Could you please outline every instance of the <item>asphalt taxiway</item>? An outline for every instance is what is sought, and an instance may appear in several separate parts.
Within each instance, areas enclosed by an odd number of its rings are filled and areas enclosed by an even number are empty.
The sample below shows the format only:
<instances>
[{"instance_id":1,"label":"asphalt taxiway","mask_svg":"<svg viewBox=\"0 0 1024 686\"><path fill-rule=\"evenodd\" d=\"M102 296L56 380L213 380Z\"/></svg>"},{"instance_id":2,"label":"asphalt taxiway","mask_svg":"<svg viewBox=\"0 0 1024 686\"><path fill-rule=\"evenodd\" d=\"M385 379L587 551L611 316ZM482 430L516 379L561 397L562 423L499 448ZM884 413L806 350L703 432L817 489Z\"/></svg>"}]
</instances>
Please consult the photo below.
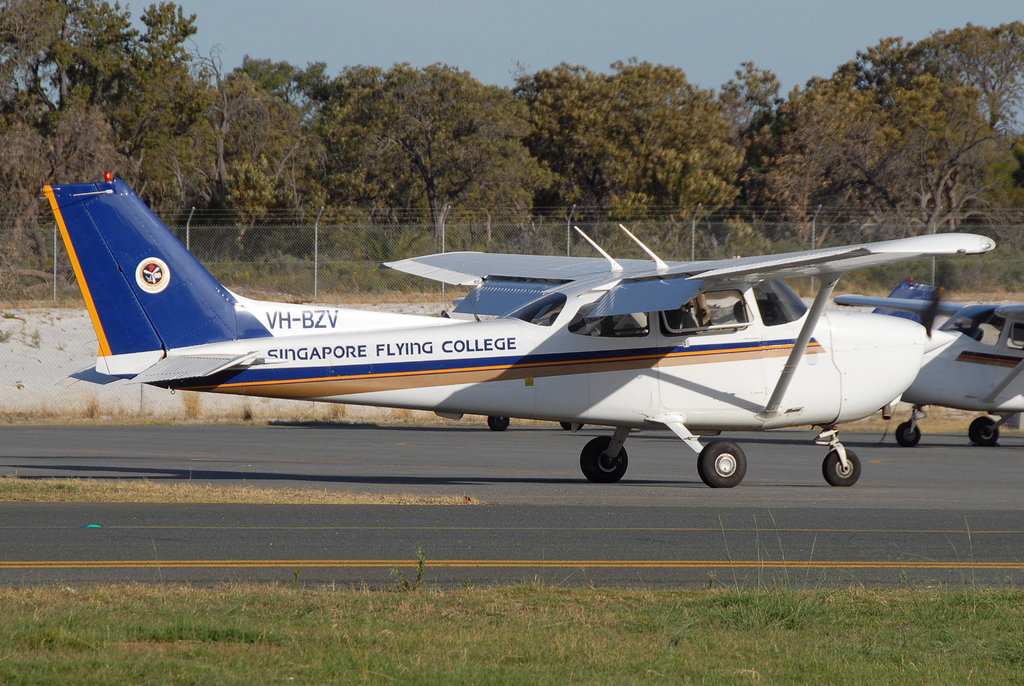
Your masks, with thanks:
<instances>
[{"instance_id":1,"label":"asphalt taxiway","mask_svg":"<svg viewBox=\"0 0 1024 686\"><path fill-rule=\"evenodd\" d=\"M17 584L111 581L178 581L205 584L237 579L376 587L406 583L422 571L426 582L441 586L525 582L666 587L714 584L867 585L1024 585L1024 436L1007 436L993 448L969 447L960 435L926 435L915 449L901 448L875 434L843 433L844 442L860 456L864 474L853 488L830 488L820 475L824 448L811 444L811 430L733 435L750 460L746 479L735 489L709 489L696 477L695 456L668 432L643 432L629 438L630 470L618 484L589 484L579 472L578 454L586 440L606 430L586 428L575 435L554 427L515 427L501 434L474 427L279 426L0 427L0 473L27 478L139 479L395 493L467 495L485 504L460 506L163 505L0 503L0 583Z\"/></svg>"}]
</instances>

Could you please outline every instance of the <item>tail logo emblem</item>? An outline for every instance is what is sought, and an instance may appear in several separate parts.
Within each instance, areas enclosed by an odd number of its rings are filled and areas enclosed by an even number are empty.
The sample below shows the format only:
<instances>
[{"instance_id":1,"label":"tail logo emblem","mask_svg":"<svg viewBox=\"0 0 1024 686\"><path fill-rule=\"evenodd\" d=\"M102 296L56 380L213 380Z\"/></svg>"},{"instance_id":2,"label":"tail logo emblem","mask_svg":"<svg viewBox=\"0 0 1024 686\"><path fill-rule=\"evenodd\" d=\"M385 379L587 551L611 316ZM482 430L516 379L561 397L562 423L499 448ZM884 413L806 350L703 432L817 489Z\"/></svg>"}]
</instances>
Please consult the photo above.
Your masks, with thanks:
<instances>
[{"instance_id":1,"label":"tail logo emblem","mask_svg":"<svg viewBox=\"0 0 1024 686\"><path fill-rule=\"evenodd\" d=\"M166 263L158 258L152 257L148 257L139 263L136 272L136 280L139 287L146 292L154 294L159 293L166 289L170 282L170 271Z\"/></svg>"}]
</instances>

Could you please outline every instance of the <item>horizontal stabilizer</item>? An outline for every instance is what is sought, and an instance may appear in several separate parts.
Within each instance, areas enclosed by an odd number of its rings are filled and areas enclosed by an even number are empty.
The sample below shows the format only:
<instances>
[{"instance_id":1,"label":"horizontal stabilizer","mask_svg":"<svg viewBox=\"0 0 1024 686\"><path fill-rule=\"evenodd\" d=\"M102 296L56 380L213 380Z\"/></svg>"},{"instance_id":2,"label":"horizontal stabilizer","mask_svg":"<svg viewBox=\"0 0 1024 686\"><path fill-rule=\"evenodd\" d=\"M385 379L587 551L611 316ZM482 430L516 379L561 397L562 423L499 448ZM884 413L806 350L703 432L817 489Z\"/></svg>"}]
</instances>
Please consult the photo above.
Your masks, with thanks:
<instances>
[{"instance_id":1,"label":"horizontal stabilizer","mask_svg":"<svg viewBox=\"0 0 1024 686\"><path fill-rule=\"evenodd\" d=\"M94 365L72 374L68 378L80 381L84 381L95 384L104 385L120 380L122 377L104 374L96 370Z\"/></svg>"},{"instance_id":2,"label":"horizontal stabilizer","mask_svg":"<svg viewBox=\"0 0 1024 686\"><path fill-rule=\"evenodd\" d=\"M241 356L196 355L173 356L165 358L143 372L133 377L132 381L139 383L157 383L189 379L204 378L235 367L244 367L252 364L255 360L252 352Z\"/></svg>"},{"instance_id":3,"label":"horizontal stabilizer","mask_svg":"<svg viewBox=\"0 0 1024 686\"><path fill-rule=\"evenodd\" d=\"M906 298L897 298L878 296L843 295L835 297L835 302L840 305L882 308L923 314L933 305L931 301ZM937 313L943 315L953 315L963 307L963 303L939 302Z\"/></svg>"}]
</instances>

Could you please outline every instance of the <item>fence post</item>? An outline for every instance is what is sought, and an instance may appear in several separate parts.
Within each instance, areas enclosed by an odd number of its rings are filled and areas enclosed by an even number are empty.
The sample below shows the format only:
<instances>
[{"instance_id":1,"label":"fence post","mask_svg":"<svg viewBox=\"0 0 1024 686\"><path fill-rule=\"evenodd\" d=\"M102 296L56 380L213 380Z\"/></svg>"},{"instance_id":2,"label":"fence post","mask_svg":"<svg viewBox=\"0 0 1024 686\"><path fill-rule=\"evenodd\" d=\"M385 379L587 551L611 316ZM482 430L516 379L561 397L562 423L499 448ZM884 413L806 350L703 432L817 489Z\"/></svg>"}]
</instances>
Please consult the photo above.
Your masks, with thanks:
<instances>
[{"instance_id":1,"label":"fence post","mask_svg":"<svg viewBox=\"0 0 1024 686\"><path fill-rule=\"evenodd\" d=\"M315 221L314 230L314 255L313 294L315 300L318 295L318 232L319 222L324 210L324 206L322 206Z\"/></svg>"},{"instance_id":2,"label":"fence post","mask_svg":"<svg viewBox=\"0 0 1024 686\"><path fill-rule=\"evenodd\" d=\"M816 220L822 206L823 205L819 204L812 219L811 246L811 250L815 249L816 241ZM811 275L811 291L815 293L815 277Z\"/></svg>"},{"instance_id":3,"label":"fence post","mask_svg":"<svg viewBox=\"0 0 1024 686\"><path fill-rule=\"evenodd\" d=\"M53 226L53 249L52 253L53 271L53 301L56 305L57 297L57 240L58 226L56 221Z\"/></svg>"},{"instance_id":4,"label":"fence post","mask_svg":"<svg viewBox=\"0 0 1024 686\"><path fill-rule=\"evenodd\" d=\"M694 212L691 224L691 261L695 261L695 232L696 222L697 216L700 211L702 207L702 203L698 203L696 210Z\"/></svg>"},{"instance_id":5,"label":"fence post","mask_svg":"<svg viewBox=\"0 0 1024 686\"><path fill-rule=\"evenodd\" d=\"M441 252L443 255L446 251L445 241L446 243L446 223L447 217L450 211L450 204L446 204L444 215L442 216L441 227ZM442 302L446 302L445 288L445 284L442 280L441 285L441 292Z\"/></svg>"},{"instance_id":6,"label":"fence post","mask_svg":"<svg viewBox=\"0 0 1024 686\"><path fill-rule=\"evenodd\" d=\"M190 250L190 225L195 209L194 205L191 209L189 217L186 223L186 238L185 245L187 250Z\"/></svg>"},{"instance_id":7,"label":"fence post","mask_svg":"<svg viewBox=\"0 0 1024 686\"><path fill-rule=\"evenodd\" d=\"M566 237L566 253L567 257L570 256L571 244L571 228L573 223L575 210L575 204L573 204L571 208L570 213L567 220Z\"/></svg>"}]
</instances>

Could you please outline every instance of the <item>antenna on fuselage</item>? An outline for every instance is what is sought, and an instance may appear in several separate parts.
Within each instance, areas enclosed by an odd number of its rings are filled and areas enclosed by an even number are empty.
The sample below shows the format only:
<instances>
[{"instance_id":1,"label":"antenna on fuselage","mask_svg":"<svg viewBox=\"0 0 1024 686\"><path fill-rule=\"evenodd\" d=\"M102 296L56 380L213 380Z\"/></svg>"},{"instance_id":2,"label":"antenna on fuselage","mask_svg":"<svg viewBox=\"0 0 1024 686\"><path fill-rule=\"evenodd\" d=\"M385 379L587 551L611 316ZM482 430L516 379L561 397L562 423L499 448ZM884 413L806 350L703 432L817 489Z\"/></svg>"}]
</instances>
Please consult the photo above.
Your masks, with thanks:
<instances>
[{"instance_id":1,"label":"antenna on fuselage","mask_svg":"<svg viewBox=\"0 0 1024 686\"><path fill-rule=\"evenodd\" d=\"M623 267L594 241L577 226L573 226L575 230L596 250L605 258L607 259L611 266L611 271L618 272L623 271Z\"/></svg>"},{"instance_id":2,"label":"antenna on fuselage","mask_svg":"<svg viewBox=\"0 0 1024 686\"><path fill-rule=\"evenodd\" d=\"M668 270L668 265L623 225L619 224L620 228L635 242L642 248L655 263L656 269L661 270Z\"/></svg>"}]
</instances>

